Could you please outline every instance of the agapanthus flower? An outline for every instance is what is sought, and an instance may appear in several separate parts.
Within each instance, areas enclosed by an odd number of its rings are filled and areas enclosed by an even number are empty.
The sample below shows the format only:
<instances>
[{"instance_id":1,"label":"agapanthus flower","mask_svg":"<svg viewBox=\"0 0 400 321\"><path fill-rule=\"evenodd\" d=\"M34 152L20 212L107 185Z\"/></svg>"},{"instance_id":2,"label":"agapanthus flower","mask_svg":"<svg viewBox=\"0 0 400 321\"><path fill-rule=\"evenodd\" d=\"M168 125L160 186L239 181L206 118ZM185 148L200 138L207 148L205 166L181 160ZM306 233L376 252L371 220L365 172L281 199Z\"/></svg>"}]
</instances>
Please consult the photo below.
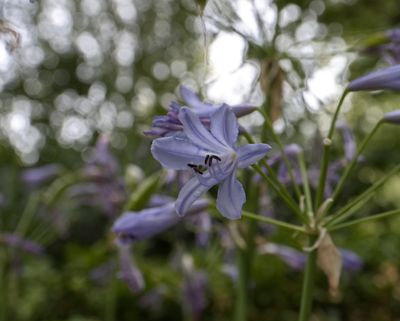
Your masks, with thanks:
<instances>
[{"instance_id":1,"label":"agapanthus flower","mask_svg":"<svg viewBox=\"0 0 400 321\"><path fill-rule=\"evenodd\" d=\"M97 206L107 215L112 218L119 214L122 206L127 197L127 193L125 184L119 172L120 170L117 159L113 155L110 150L109 139L106 135L101 135L97 141L95 147L87 160L82 172L84 181L82 184L75 185L69 189L71 197L79 197L82 203L91 206Z\"/></svg>"},{"instance_id":2,"label":"agapanthus flower","mask_svg":"<svg viewBox=\"0 0 400 321\"><path fill-rule=\"evenodd\" d=\"M208 127L210 124L210 119L215 112L223 105L226 106L232 110L236 117L244 116L256 110L256 107L245 104L230 106L226 104L215 105L207 102L203 102L197 95L185 86L180 86L180 92L181 96L186 104L185 107L190 107L194 113L198 116L203 124ZM176 102L172 102L166 115L160 116L156 116L153 121L151 129L144 132L145 135L153 137L158 137L167 136L178 132L182 132L183 126L179 118L179 113L182 106Z\"/></svg>"},{"instance_id":3,"label":"agapanthus flower","mask_svg":"<svg viewBox=\"0 0 400 321\"><path fill-rule=\"evenodd\" d=\"M34 187L40 186L40 185L45 183L54 178L61 172L62 168L59 164L48 164L38 167L36 167L23 170L22 175L22 180L28 185Z\"/></svg>"},{"instance_id":4,"label":"agapanthus flower","mask_svg":"<svg viewBox=\"0 0 400 321\"><path fill-rule=\"evenodd\" d=\"M153 141L151 149L153 156L165 167L178 170L192 169L195 175L182 188L175 203L176 212L182 216L189 210L193 202L215 185L219 185L217 200L217 209L226 217L232 219L240 219L242 207L246 198L244 190L241 184L236 178L237 169L247 167L264 157L271 147L266 144L252 144L236 147L236 143L238 135L238 124L234 113L226 106L221 106L212 116L210 122L210 129L206 128L196 113L185 107L181 108L178 116L183 128L183 134L159 138Z\"/></svg>"},{"instance_id":5,"label":"agapanthus flower","mask_svg":"<svg viewBox=\"0 0 400 321\"><path fill-rule=\"evenodd\" d=\"M140 270L136 265L135 261L131 255L131 244L127 244L117 241L117 245L119 254L119 261L120 269L118 274L119 278L121 278L131 291L131 292L135 294L139 292L144 289L145 285L144 279L142 274Z\"/></svg>"},{"instance_id":6,"label":"agapanthus flower","mask_svg":"<svg viewBox=\"0 0 400 321\"><path fill-rule=\"evenodd\" d=\"M386 90L386 89L393 90L400 90L400 65L396 65L378 70L356 79L350 82L347 88L350 91L363 91Z\"/></svg>"},{"instance_id":7,"label":"agapanthus flower","mask_svg":"<svg viewBox=\"0 0 400 321\"><path fill-rule=\"evenodd\" d=\"M176 213L174 206L174 202L168 202L166 204L136 212L126 212L116 220L111 230L118 235L119 240L123 243L130 243L142 240L147 239L166 230L179 222L181 219ZM204 210L210 204L205 200L199 200L193 204L189 214L195 214Z\"/></svg>"},{"instance_id":8,"label":"agapanthus flower","mask_svg":"<svg viewBox=\"0 0 400 321\"><path fill-rule=\"evenodd\" d=\"M388 64L393 65L400 63L400 28L394 28L387 31L377 37L378 43L370 45L363 50L364 53L369 54L381 56Z\"/></svg>"},{"instance_id":9,"label":"agapanthus flower","mask_svg":"<svg viewBox=\"0 0 400 321\"><path fill-rule=\"evenodd\" d=\"M43 246L35 242L25 239L18 235L14 233L3 233L1 234L0 235L0 244L2 243L10 247L29 253L36 255L41 255L45 252Z\"/></svg>"}]
</instances>

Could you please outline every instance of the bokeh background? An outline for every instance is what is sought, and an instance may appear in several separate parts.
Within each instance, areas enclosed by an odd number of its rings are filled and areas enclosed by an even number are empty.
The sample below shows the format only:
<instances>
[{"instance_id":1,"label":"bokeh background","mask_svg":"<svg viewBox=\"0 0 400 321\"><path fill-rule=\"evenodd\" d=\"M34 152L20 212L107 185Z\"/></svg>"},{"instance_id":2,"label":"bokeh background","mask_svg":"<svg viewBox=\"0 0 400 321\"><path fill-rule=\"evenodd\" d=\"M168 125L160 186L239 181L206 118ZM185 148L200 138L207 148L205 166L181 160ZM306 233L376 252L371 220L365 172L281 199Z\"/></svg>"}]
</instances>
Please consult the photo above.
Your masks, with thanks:
<instances>
[{"instance_id":1,"label":"bokeh background","mask_svg":"<svg viewBox=\"0 0 400 321\"><path fill-rule=\"evenodd\" d=\"M152 141L141 133L150 127L153 115L163 114L171 101L181 101L178 88L182 83L207 100L218 103L262 105L267 101L275 128L285 143L299 143L307 150L310 164L318 157L318 142L328 126L332 110L348 80L389 63L379 50L369 48L388 30L395 28L400 21L398 0L315 0L311 1L211 0L207 2L191 0L38 0L1 0L0 8L0 320L66 320L70 321L179 320L231 320L235 304L235 249L227 228L230 223L206 214L146 241L136 244L130 252L147 285L139 291L121 275L121 254L115 244L110 228L142 183L158 177L159 165L152 159L149 148ZM319 274L313 320L400 320L400 218L365 224L335 234L335 244L357 254L362 266L343 271L340 295L334 299L329 296L324 276ZM301 286L301 269L275 255L261 255L254 258L249 294L249 320L292 320L296 318ZM343 196L343 201L367 187L400 160L400 130L386 125L372 141L358 170L354 172ZM342 119L352 128L356 141L360 141L384 113L400 106L397 93L377 92L354 94L346 101ZM390 180L361 211L361 215L400 207L400 180L398 176ZM259 226L262 239L299 249L290 233ZM241 123L267 140L259 113L244 118ZM158 186L158 190L174 197L176 189ZM335 150L339 157L343 152L339 140ZM146 205L139 202L133 208L138 210Z\"/></svg>"}]
</instances>

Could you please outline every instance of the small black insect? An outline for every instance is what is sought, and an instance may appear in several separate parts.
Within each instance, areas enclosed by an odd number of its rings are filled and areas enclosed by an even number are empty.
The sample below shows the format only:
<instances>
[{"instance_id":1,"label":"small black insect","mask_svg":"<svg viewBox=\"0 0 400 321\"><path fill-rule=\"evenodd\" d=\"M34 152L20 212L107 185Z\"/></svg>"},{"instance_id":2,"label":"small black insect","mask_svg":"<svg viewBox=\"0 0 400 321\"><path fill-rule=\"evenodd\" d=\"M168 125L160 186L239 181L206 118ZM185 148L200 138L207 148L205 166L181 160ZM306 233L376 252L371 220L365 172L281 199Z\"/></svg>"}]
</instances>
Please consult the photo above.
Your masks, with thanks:
<instances>
[{"instance_id":1,"label":"small black insect","mask_svg":"<svg viewBox=\"0 0 400 321\"><path fill-rule=\"evenodd\" d=\"M207 167L205 167L201 165L187 164L187 166L191 168L197 173L201 175L207 170Z\"/></svg>"},{"instance_id":2,"label":"small black insect","mask_svg":"<svg viewBox=\"0 0 400 321\"><path fill-rule=\"evenodd\" d=\"M208 168L212 166L212 162L214 159L218 161L221 161L221 158L215 155L211 155L207 154L205 158L204 163L207 166L191 164L187 164L187 166L194 170L197 173L202 175Z\"/></svg>"}]
</instances>

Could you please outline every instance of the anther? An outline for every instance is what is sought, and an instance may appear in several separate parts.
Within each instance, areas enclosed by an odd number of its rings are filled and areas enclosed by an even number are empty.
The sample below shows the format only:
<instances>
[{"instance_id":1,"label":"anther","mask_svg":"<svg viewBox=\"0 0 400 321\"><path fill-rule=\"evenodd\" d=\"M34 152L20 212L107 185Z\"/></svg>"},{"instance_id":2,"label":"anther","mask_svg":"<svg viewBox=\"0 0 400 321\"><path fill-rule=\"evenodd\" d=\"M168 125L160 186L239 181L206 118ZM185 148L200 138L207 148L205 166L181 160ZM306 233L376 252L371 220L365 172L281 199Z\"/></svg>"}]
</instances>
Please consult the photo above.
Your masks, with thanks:
<instances>
[{"instance_id":1,"label":"anther","mask_svg":"<svg viewBox=\"0 0 400 321\"><path fill-rule=\"evenodd\" d=\"M210 158L210 155L207 154L205 159L204 162L207 166L208 159Z\"/></svg>"},{"instance_id":2,"label":"anther","mask_svg":"<svg viewBox=\"0 0 400 321\"><path fill-rule=\"evenodd\" d=\"M212 160L215 159L219 161L221 161L221 158L215 155L211 155L209 158L209 166L213 165L212 164Z\"/></svg>"}]
</instances>

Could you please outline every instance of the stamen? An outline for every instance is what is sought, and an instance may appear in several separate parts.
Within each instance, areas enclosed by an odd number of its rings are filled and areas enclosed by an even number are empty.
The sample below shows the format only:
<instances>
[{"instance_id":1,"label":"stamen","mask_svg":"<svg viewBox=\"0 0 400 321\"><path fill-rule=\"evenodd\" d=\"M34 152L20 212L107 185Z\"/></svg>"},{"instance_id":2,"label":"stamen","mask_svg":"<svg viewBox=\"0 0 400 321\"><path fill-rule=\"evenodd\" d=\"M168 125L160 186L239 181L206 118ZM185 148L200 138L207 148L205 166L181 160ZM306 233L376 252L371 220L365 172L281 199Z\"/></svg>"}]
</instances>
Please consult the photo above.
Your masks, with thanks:
<instances>
[{"instance_id":1,"label":"stamen","mask_svg":"<svg viewBox=\"0 0 400 321\"><path fill-rule=\"evenodd\" d=\"M213 165L212 164L212 160L215 159L219 161L220 163L221 159L221 158L215 155L211 155L209 158L209 166Z\"/></svg>"},{"instance_id":2,"label":"stamen","mask_svg":"<svg viewBox=\"0 0 400 321\"><path fill-rule=\"evenodd\" d=\"M207 164L208 160L210 156L211 155L207 154L204 162L207 166Z\"/></svg>"}]
</instances>

